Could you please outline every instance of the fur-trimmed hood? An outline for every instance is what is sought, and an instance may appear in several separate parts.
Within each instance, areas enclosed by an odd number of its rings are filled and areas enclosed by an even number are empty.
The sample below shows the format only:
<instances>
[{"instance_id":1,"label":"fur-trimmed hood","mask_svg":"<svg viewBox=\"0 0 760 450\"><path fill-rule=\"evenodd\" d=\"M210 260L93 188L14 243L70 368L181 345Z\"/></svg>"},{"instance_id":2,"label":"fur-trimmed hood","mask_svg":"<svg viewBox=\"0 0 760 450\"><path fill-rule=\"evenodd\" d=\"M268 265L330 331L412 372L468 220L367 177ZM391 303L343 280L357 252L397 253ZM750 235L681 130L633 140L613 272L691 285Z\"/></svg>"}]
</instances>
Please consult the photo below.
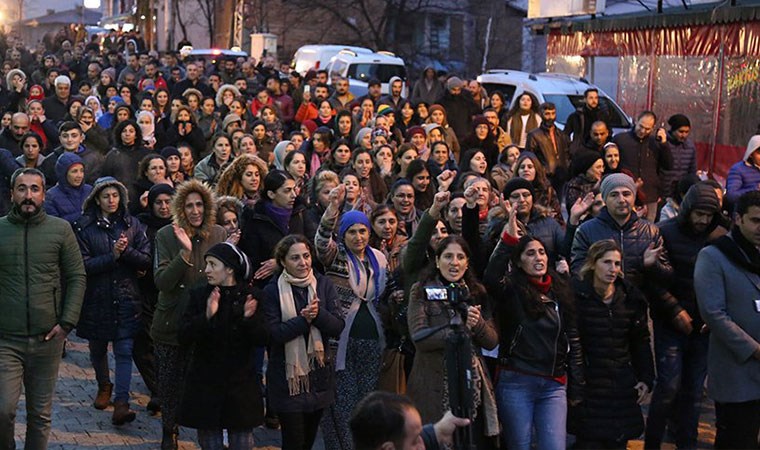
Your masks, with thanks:
<instances>
[{"instance_id":1,"label":"fur-trimmed hood","mask_svg":"<svg viewBox=\"0 0 760 450\"><path fill-rule=\"evenodd\" d=\"M174 195L171 205L171 210L174 222L187 232L188 236L198 235L203 239L207 238L211 229L216 223L216 203L214 193L208 185L196 179L191 179L177 186L175 197ZM204 218L200 230L194 228L190 224L184 211L184 205L187 198L192 193L198 193L201 197L204 204Z\"/></svg>"},{"instance_id":2,"label":"fur-trimmed hood","mask_svg":"<svg viewBox=\"0 0 760 450\"><path fill-rule=\"evenodd\" d=\"M96 202L96 198L105 188L114 187L119 191L120 199L120 209L122 213L128 211L128 195L126 187L119 181L112 177L103 177L96 180L92 190L83 203L82 210L83 214L87 214L92 211L96 211L99 207Z\"/></svg>"},{"instance_id":3,"label":"fur-trimmed hood","mask_svg":"<svg viewBox=\"0 0 760 450\"><path fill-rule=\"evenodd\" d=\"M234 85L230 84L224 84L220 86L215 98L216 104L219 107L223 106L223 95L226 90L231 90L236 98L241 96L240 90Z\"/></svg>"}]
</instances>

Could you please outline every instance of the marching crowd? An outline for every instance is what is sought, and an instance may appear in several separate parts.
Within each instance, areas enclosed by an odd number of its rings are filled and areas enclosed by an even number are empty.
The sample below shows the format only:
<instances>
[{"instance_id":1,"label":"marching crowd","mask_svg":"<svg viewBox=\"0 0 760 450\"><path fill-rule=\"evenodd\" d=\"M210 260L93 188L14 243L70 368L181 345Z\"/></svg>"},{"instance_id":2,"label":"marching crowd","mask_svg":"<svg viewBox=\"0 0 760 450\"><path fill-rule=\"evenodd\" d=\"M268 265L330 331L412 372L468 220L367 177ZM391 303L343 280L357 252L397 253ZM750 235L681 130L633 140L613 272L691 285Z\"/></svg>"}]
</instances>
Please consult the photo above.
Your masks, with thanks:
<instances>
[{"instance_id":1,"label":"marching crowd","mask_svg":"<svg viewBox=\"0 0 760 450\"><path fill-rule=\"evenodd\" d=\"M101 41L63 34L31 51L14 35L0 36L0 306L0 449L14 449L14 422L22 383L27 401L26 449L47 448L53 392L67 333L86 338L96 378L93 407L102 410L113 404L112 423L121 426L136 419L129 398L133 361L150 391L149 413L162 413L162 449L176 449L179 426L195 428L202 449L251 449L257 425L282 428L282 449L311 449L320 428L327 449L434 448L439 444L421 424L436 422L453 408L446 354L451 335L464 331L471 342L472 415L468 426L477 449L565 449L571 433L577 449L620 449L643 434L646 449L659 449L668 428L680 449L695 449L705 379L717 413L716 449L758 448L760 421L760 300L760 135L751 138L743 159L730 169L726 188L697 169L689 117L673 114L661 129L654 111L638 113L633 129L614 134L596 89L586 90L583 104L557 128L557 107L523 92L514 104L501 92L487 92L476 82L425 69L405 99L403 79L391 78L384 96L379 80L370 80L367 94L355 98L346 79L313 69L304 76L271 59L189 60L177 52L148 52L138 34L113 34ZM411 399L378 397L377 390L406 395ZM646 424L640 406L651 397ZM409 426L411 409L420 424ZM109 347L116 363L111 375Z\"/></svg>"}]
</instances>

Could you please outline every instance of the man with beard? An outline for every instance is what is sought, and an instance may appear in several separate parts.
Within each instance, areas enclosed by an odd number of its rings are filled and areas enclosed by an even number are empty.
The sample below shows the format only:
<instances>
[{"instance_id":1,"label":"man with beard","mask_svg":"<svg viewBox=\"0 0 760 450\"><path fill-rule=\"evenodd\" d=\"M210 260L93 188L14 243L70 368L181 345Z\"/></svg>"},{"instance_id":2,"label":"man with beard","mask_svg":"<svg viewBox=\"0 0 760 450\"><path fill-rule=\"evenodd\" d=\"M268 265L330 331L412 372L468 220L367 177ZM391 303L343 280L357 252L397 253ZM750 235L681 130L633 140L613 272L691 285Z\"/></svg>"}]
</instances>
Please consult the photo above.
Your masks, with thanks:
<instances>
[{"instance_id":1,"label":"man with beard","mask_svg":"<svg viewBox=\"0 0 760 450\"><path fill-rule=\"evenodd\" d=\"M636 184L630 176L622 173L607 175L601 182L601 193L605 206L598 216L581 224L575 233L571 251L571 269L573 274L578 274L586 259L588 249L595 242L607 239L614 239L624 251L623 270L626 278L637 287L647 292L644 288L644 282L650 283L659 280L665 280L672 275L673 270L659 230L656 225L638 217L633 210L636 194Z\"/></svg>"},{"instance_id":2,"label":"man with beard","mask_svg":"<svg viewBox=\"0 0 760 450\"><path fill-rule=\"evenodd\" d=\"M608 126L602 121L598 121L591 124L590 137L586 140L578 153L572 153L575 148L571 143L571 155L573 158L577 154L584 153L588 151L596 152L600 155L604 155L604 146L611 140Z\"/></svg>"},{"instance_id":3,"label":"man with beard","mask_svg":"<svg viewBox=\"0 0 760 450\"><path fill-rule=\"evenodd\" d=\"M0 448L16 449L14 429L17 406L23 383L26 403L26 424L25 449L48 449L52 403L65 338L78 321L85 291L86 277L82 256L75 236L68 221L47 215L42 206L45 199L45 176L35 168L24 168L16 171L11 179L13 205L9 214L0 219L0 235L4 236L0 244L0 307L4 313L0 317ZM66 287L65 292L61 289L63 283Z\"/></svg>"},{"instance_id":4,"label":"man with beard","mask_svg":"<svg viewBox=\"0 0 760 450\"><path fill-rule=\"evenodd\" d=\"M540 112L542 119L541 125L527 134L526 149L536 154L538 158L544 165L546 173L556 192L563 192L562 188L567 180L569 168L569 139L555 126L556 114L556 105L548 101L540 105Z\"/></svg>"},{"instance_id":5,"label":"man with beard","mask_svg":"<svg viewBox=\"0 0 760 450\"><path fill-rule=\"evenodd\" d=\"M708 374L707 389L709 397L715 401L716 428L715 449L757 449L760 426L760 331L760 302L758 295L760 278L760 191L750 191L739 197L736 207L735 223L730 233L699 252L694 271L695 289L700 313L710 330L708 360Z\"/></svg>"},{"instance_id":6,"label":"man with beard","mask_svg":"<svg viewBox=\"0 0 760 450\"><path fill-rule=\"evenodd\" d=\"M572 137L571 148L580 148L590 137L591 125L598 121L604 122L609 130L609 111L605 108L600 107L598 88L588 88L584 93L584 104L568 116L564 132L568 137Z\"/></svg>"},{"instance_id":7,"label":"man with beard","mask_svg":"<svg viewBox=\"0 0 760 450\"><path fill-rule=\"evenodd\" d=\"M303 100L295 115L295 122L302 123L306 120L312 120L317 118L319 105L323 100L327 100L329 95L329 90L327 85L323 83L318 83L314 89L312 97L312 92L303 92Z\"/></svg>"},{"instance_id":8,"label":"man with beard","mask_svg":"<svg viewBox=\"0 0 760 450\"><path fill-rule=\"evenodd\" d=\"M709 335L699 314L694 286L694 268L698 253L706 246L709 240L725 234L727 230L719 226L720 218L720 202L713 186L700 182L688 190L681 204L679 216L660 223L660 231L673 266L673 276L668 279L663 293L653 299L652 308L655 353L657 365L657 380L646 426L645 449L660 449L668 417L672 419L676 427L673 433L676 437L676 448L697 448L698 425L704 381L707 374L707 355Z\"/></svg>"}]
</instances>

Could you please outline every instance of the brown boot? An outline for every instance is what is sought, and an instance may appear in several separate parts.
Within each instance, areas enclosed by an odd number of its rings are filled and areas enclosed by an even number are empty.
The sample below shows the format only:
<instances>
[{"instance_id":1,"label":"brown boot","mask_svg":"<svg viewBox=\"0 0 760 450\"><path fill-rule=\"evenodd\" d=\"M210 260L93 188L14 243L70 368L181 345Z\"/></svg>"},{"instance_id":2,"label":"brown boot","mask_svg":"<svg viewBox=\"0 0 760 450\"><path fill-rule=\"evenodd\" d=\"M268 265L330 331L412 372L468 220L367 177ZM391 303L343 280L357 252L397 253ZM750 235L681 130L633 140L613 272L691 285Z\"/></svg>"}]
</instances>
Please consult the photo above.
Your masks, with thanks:
<instances>
[{"instance_id":1,"label":"brown boot","mask_svg":"<svg viewBox=\"0 0 760 450\"><path fill-rule=\"evenodd\" d=\"M113 384L109 382L98 387L98 391L95 399L93 405L97 410L102 410L108 407L111 403L111 399Z\"/></svg>"},{"instance_id":2,"label":"brown boot","mask_svg":"<svg viewBox=\"0 0 760 450\"><path fill-rule=\"evenodd\" d=\"M129 403L122 401L114 402L114 410L112 418L112 424L117 425L122 425L134 421L136 417L136 413L129 408Z\"/></svg>"}]
</instances>

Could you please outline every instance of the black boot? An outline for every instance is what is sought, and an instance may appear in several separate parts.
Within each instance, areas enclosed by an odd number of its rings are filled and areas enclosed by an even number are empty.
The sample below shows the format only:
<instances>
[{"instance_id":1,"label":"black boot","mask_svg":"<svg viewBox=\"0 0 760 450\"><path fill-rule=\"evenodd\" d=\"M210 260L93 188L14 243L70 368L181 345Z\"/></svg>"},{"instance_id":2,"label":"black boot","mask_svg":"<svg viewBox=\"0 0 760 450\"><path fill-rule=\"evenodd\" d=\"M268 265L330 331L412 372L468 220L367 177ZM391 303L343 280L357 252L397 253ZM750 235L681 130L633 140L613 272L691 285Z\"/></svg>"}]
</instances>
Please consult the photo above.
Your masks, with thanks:
<instances>
[{"instance_id":1,"label":"black boot","mask_svg":"<svg viewBox=\"0 0 760 450\"><path fill-rule=\"evenodd\" d=\"M161 450L178 450L178 429L176 426L173 428L168 428L164 427L163 430L162 435Z\"/></svg>"}]
</instances>

